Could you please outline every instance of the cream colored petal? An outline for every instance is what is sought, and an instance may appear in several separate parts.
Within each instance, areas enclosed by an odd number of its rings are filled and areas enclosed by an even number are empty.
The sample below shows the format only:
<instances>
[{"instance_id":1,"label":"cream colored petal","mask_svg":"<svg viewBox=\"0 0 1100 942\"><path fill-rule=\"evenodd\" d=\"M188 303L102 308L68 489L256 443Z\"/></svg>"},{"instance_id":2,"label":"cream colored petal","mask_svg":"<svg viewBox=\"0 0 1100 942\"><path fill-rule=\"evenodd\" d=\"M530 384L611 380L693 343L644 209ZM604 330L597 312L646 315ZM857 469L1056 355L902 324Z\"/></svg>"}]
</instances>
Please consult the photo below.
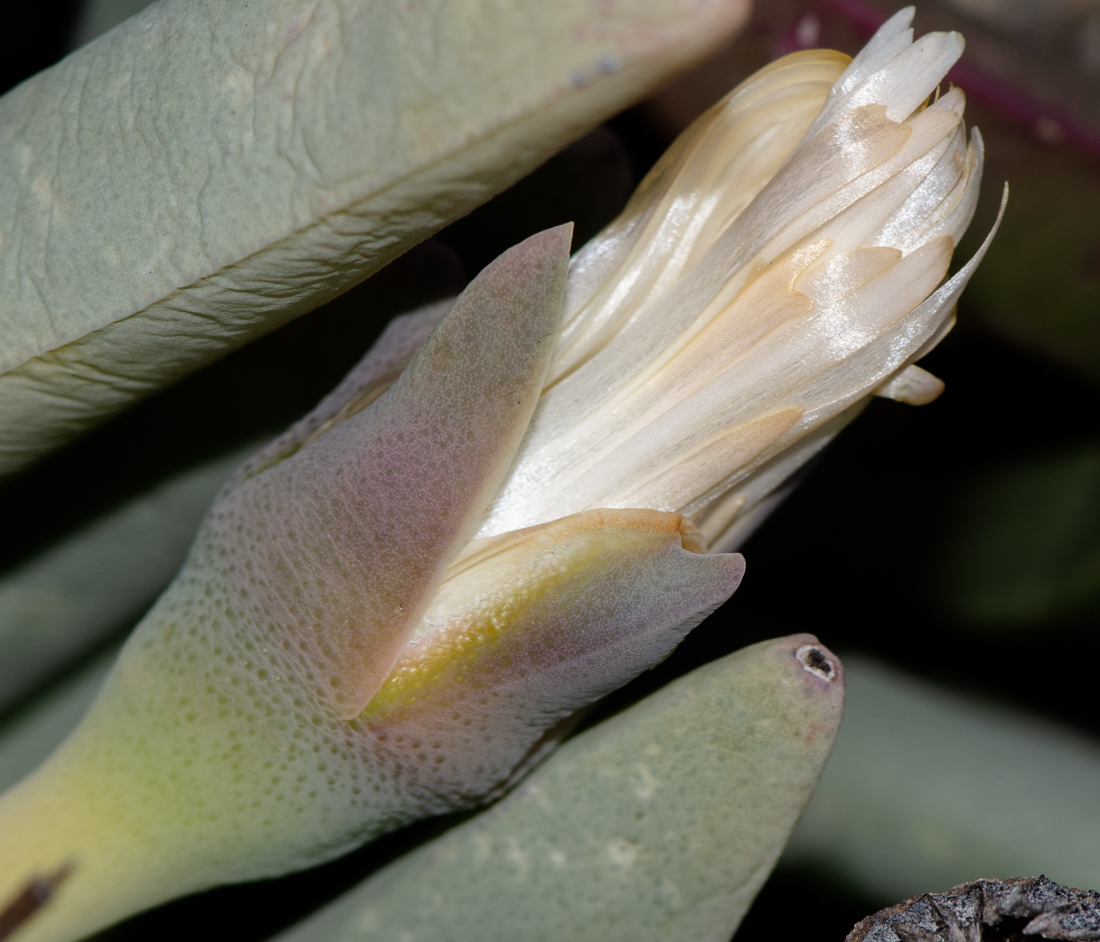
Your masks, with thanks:
<instances>
[{"instance_id":1,"label":"cream colored petal","mask_svg":"<svg viewBox=\"0 0 1100 942\"><path fill-rule=\"evenodd\" d=\"M709 552L730 552L739 547L798 482L801 469L827 446L846 425L859 415L870 399L865 397L808 432L797 437L781 452L745 474L740 468L716 489L685 509L696 523Z\"/></svg>"},{"instance_id":2,"label":"cream colored petal","mask_svg":"<svg viewBox=\"0 0 1100 942\"><path fill-rule=\"evenodd\" d=\"M970 129L970 139L966 155L967 167L966 186L957 203L941 224L939 232L950 235L958 242L969 226L977 206L984 163L984 142L979 129L975 127Z\"/></svg>"},{"instance_id":3,"label":"cream colored petal","mask_svg":"<svg viewBox=\"0 0 1100 942\"><path fill-rule=\"evenodd\" d=\"M691 127L645 190L651 205L636 204L578 259L579 286L551 386L544 393L510 475L480 531L482 536L591 507L643 503L670 511L699 512L722 505L707 525L707 539L722 543L775 491L774 469L796 470L779 453L811 456L834 432L815 434L854 412L872 392L937 341L967 273L938 292L955 244L973 214L982 164L981 136L967 143L962 120L965 98L957 89L938 96L937 83L963 49L957 34L932 34L913 43L909 8L892 18L836 81L813 125L768 182L728 215L715 207L731 193L701 161L707 142L722 140L724 111L714 110ZM799 417L761 450L734 447L738 433L790 410ZM747 99L780 79L779 71L750 79L725 103L732 115L741 94ZM730 134L727 163L752 165L755 142ZM727 453L746 462L721 474L713 457ZM782 111L780 85L755 103ZM687 455L698 456L707 469L689 481ZM756 117L751 107L729 121L729 130ZM790 81L810 60L787 61ZM608 281L602 291L592 285L600 271ZM697 232L679 217L701 220Z\"/></svg>"},{"instance_id":4,"label":"cream colored petal","mask_svg":"<svg viewBox=\"0 0 1100 942\"><path fill-rule=\"evenodd\" d=\"M998 217L986 238L976 253L960 270L937 289L922 303L865 347L847 359L832 390L826 391L822 398L827 401L832 394L839 393L838 397L807 413L805 421L812 422L824 415L830 415L847 408L870 393L899 369L928 352L949 331L953 321L953 311L963 290L990 246L1007 206L1008 189L1006 184ZM848 392L840 392L847 387Z\"/></svg>"},{"instance_id":5,"label":"cream colored petal","mask_svg":"<svg viewBox=\"0 0 1100 942\"><path fill-rule=\"evenodd\" d=\"M924 405L933 401L941 395L945 387L944 382L930 373L913 364L906 367L885 384L875 391L875 395L914 405Z\"/></svg>"},{"instance_id":6,"label":"cream colored petal","mask_svg":"<svg viewBox=\"0 0 1100 942\"><path fill-rule=\"evenodd\" d=\"M761 251L765 259L770 260L803 239L831 238L840 245L858 245L869 237L911 194L913 189L926 177L950 142L959 120L952 112L924 112L908 124L897 124L886 119L884 106L876 103L866 105L838 120L837 124L819 136L823 146L838 137L853 133L867 136L869 140L856 148L870 150L869 161L881 156L873 165L857 166L848 171L840 164L828 190L818 191L819 198L805 204L801 213L777 233ZM811 161L807 160L785 172L791 174L783 185L799 193L816 190ZM818 149L811 145L807 151Z\"/></svg>"},{"instance_id":7,"label":"cream colored petal","mask_svg":"<svg viewBox=\"0 0 1100 942\"><path fill-rule=\"evenodd\" d=\"M856 108L866 103L884 100L888 102L887 115L891 120L903 121L910 117L933 93L948 71L962 55L964 44L962 36L955 32L928 34L917 39L886 66L868 78L846 101L845 108Z\"/></svg>"},{"instance_id":8,"label":"cream colored petal","mask_svg":"<svg viewBox=\"0 0 1100 942\"><path fill-rule=\"evenodd\" d=\"M967 145L965 128L960 121L956 127L950 141L931 169L883 224L867 240L870 244L894 246L904 252L909 252L940 234L951 234L957 240L966 226L959 229L948 223L966 194L975 168Z\"/></svg>"},{"instance_id":9,"label":"cream colored petal","mask_svg":"<svg viewBox=\"0 0 1100 942\"><path fill-rule=\"evenodd\" d=\"M865 247L838 253L811 267L799 276L796 282L798 290L818 305L829 305L839 302L861 288L874 277L884 273L900 261L902 253L897 249L881 247Z\"/></svg>"},{"instance_id":10,"label":"cream colored petal","mask_svg":"<svg viewBox=\"0 0 1100 942\"><path fill-rule=\"evenodd\" d=\"M675 402L597 464L590 465L558 498L563 505L582 500L607 501L609 493L633 491L623 469L650 474L662 467L674 469L680 457L724 439L724 430L737 426L753 427L766 416L784 414L790 409L807 414L782 437L767 442L767 451L732 449L746 458L746 465L731 465L726 474L739 467L748 474L753 460L763 460L787 446L823 419L820 407L839 398L837 390L855 385L862 390L860 369L847 361L907 314L934 290L945 274L950 257L950 239L943 238L902 258L831 305L823 304L807 317L787 320L703 387ZM680 510L726 477L705 463L700 466L698 486L684 504L673 503L670 496L654 505L666 510ZM851 280L858 278L861 254L848 255ZM795 282L795 294L801 294L803 281L809 279L813 267ZM657 482L651 479L646 492L652 501ZM679 495L685 493L682 481L673 488ZM894 250L879 250L896 259Z\"/></svg>"},{"instance_id":11,"label":"cream colored petal","mask_svg":"<svg viewBox=\"0 0 1100 942\"><path fill-rule=\"evenodd\" d=\"M932 94L945 74L962 53L963 39L958 33L932 33L913 42L913 31L910 27L915 11L912 6L899 10L878 30L873 38L855 58L838 81L832 94L807 136L814 136L846 110L851 110L872 101L891 100L890 118L902 122Z\"/></svg>"},{"instance_id":12,"label":"cream colored petal","mask_svg":"<svg viewBox=\"0 0 1100 942\"><path fill-rule=\"evenodd\" d=\"M626 490L619 499L624 506L652 506L665 505L678 508L690 506L729 476L730 470L748 466L779 439L801 416L802 412L798 407L781 410L735 427L699 445L674 460L669 460L653 476Z\"/></svg>"},{"instance_id":13,"label":"cream colored petal","mask_svg":"<svg viewBox=\"0 0 1100 942\"><path fill-rule=\"evenodd\" d=\"M561 379L601 349L625 323L645 317L646 308L706 251L772 177L797 144L847 60L836 52L816 50L785 57L755 74L710 109L685 131L647 176L620 217L585 246L573 259L562 333L551 370L552 382Z\"/></svg>"},{"instance_id":14,"label":"cream colored petal","mask_svg":"<svg viewBox=\"0 0 1100 942\"><path fill-rule=\"evenodd\" d=\"M828 108L823 110L822 120L815 123L820 127L834 116L849 95L869 77L885 66L912 43L913 33L911 26L916 10L912 5L898 11L879 27L865 46L859 51L838 81L828 103Z\"/></svg>"},{"instance_id":15,"label":"cream colored petal","mask_svg":"<svg viewBox=\"0 0 1100 942\"><path fill-rule=\"evenodd\" d=\"M536 452L538 421L525 444L521 473L513 472L482 526L481 533L498 532L567 513L604 506L651 506L670 511L680 506L661 499L656 504L622 497L664 465L675 463L706 441L724 438L712 420L715 409L726 415L730 407L706 393L707 385L785 323L809 314L813 302L792 288L797 275L828 246L824 243L808 246L763 271L731 299L721 295L699 316L701 327L678 338L648 368L639 368L619 389L588 406L586 413ZM588 382L588 367L544 394L538 407L543 416L552 416L567 395L574 401L573 385ZM666 431L666 415L678 408L671 435ZM539 488L536 482L553 476L555 488ZM665 435L667 446L651 452L650 445ZM691 398L695 407L677 408ZM700 398L708 401L704 409L697 408Z\"/></svg>"},{"instance_id":16,"label":"cream colored petal","mask_svg":"<svg viewBox=\"0 0 1100 942\"><path fill-rule=\"evenodd\" d=\"M783 168L709 250L688 279L682 279L647 311L647 316L633 321L616 337L616 343L591 360L566 383L561 383L550 392L535 419L531 437L551 442L577 417L630 381L634 374L662 357L720 293L736 293L748 278L747 266L772 239L777 228L801 217L853 176L860 176L897 154L910 137L910 130L886 119L881 109L867 108L794 153ZM790 250L791 239L765 263Z\"/></svg>"},{"instance_id":17,"label":"cream colored petal","mask_svg":"<svg viewBox=\"0 0 1100 942\"><path fill-rule=\"evenodd\" d=\"M576 0L486 5L475 0L435 0L411 6L401 0L292 0L164 0L0 99L0 309L0 474L10 473L120 408L343 291L413 244L515 181L563 145L721 42L743 21L745 0L632 0L612 5Z\"/></svg>"}]
</instances>

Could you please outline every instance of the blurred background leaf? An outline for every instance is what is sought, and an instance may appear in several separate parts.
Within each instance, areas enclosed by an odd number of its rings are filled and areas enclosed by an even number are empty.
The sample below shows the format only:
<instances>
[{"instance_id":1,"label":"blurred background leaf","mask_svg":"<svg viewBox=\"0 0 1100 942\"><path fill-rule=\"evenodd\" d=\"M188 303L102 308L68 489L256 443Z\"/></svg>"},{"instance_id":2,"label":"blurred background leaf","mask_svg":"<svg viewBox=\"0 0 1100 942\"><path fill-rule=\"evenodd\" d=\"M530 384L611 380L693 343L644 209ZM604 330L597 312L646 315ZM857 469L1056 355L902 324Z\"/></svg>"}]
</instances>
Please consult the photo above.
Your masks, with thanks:
<instances>
[{"instance_id":1,"label":"blurred background leaf","mask_svg":"<svg viewBox=\"0 0 1100 942\"><path fill-rule=\"evenodd\" d=\"M1028 873L1038 859L1046 862L1051 879L1073 886L1100 886L1100 742L1003 705L949 692L862 656L845 657L847 688L844 720L835 751L784 856L784 867L828 872L833 879L853 885L885 906L939 887L948 888L986 874Z\"/></svg>"},{"instance_id":2,"label":"blurred background leaf","mask_svg":"<svg viewBox=\"0 0 1100 942\"><path fill-rule=\"evenodd\" d=\"M952 497L935 574L935 585L946 611L960 622L989 627L1023 627L1075 618L1097 619L1100 599L1100 444L1092 444L1046 456L1005 464L963 482Z\"/></svg>"}]
</instances>

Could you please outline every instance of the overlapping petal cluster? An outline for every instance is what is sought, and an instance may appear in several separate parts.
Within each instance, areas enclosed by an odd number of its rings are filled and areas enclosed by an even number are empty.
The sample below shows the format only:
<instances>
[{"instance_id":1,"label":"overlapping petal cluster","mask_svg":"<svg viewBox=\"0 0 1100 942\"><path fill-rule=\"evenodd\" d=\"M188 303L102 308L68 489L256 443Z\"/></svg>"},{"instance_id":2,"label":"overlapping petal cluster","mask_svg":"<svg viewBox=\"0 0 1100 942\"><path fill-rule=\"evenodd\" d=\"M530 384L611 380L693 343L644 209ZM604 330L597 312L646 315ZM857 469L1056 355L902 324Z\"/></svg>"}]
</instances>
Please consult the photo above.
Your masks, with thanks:
<instances>
[{"instance_id":1,"label":"overlapping petal cluster","mask_svg":"<svg viewBox=\"0 0 1100 942\"><path fill-rule=\"evenodd\" d=\"M875 390L919 404L936 396L940 383L910 364L929 350L952 325L954 304L986 248L943 285L953 250L975 212L982 167L982 141L977 129L965 134L962 90L939 91L939 84L964 47L959 34L932 33L913 42L910 8L891 18L854 60L824 50L786 56L750 78L690 126L643 183L623 215L572 258L563 322L547 384L510 474L479 534L488 535L594 507L647 507L689 515L711 552L734 548L771 506L784 481L859 412Z\"/></svg>"}]
</instances>

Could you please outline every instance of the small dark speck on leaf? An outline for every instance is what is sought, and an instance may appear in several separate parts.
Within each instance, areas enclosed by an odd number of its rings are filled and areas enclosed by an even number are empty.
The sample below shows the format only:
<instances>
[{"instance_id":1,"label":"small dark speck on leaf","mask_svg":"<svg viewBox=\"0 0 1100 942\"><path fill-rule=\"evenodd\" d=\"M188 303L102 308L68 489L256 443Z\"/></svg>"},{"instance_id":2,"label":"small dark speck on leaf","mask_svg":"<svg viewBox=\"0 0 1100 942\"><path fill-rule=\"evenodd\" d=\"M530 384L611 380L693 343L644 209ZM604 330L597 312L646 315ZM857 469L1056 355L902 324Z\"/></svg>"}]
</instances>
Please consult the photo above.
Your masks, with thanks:
<instances>
[{"instance_id":1,"label":"small dark speck on leaf","mask_svg":"<svg viewBox=\"0 0 1100 942\"><path fill-rule=\"evenodd\" d=\"M921 895L867 917L855 926L845 942L1025 942L1026 938L1090 942L1100 939L1100 893L1070 889L1040 876L993 880L985 879L957 886L945 893Z\"/></svg>"},{"instance_id":2,"label":"small dark speck on leaf","mask_svg":"<svg viewBox=\"0 0 1100 942\"><path fill-rule=\"evenodd\" d=\"M51 875L35 877L30 880L25 887L6 903L0 905L0 940L7 939L48 903L58 888L71 874L74 868L72 864L65 864Z\"/></svg>"},{"instance_id":3,"label":"small dark speck on leaf","mask_svg":"<svg viewBox=\"0 0 1100 942\"><path fill-rule=\"evenodd\" d=\"M834 665L820 648L814 645L802 645L795 652L795 656L803 666L804 670L815 674L828 681L832 681L836 675L836 669Z\"/></svg>"}]
</instances>

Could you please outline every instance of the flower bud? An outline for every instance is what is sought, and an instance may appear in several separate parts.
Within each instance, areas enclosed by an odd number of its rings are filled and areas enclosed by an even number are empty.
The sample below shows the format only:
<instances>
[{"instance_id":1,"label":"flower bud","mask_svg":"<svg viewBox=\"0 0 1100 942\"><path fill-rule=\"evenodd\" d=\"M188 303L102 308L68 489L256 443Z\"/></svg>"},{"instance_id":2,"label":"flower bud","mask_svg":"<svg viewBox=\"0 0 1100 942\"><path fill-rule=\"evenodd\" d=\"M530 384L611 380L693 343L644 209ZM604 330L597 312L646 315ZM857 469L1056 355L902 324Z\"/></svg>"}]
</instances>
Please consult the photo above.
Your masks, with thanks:
<instances>
[{"instance_id":1,"label":"flower bud","mask_svg":"<svg viewBox=\"0 0 1100 942\"><path fill-rule=\"evenodd\" d=\"M484 536L597 507L646 507L689 515L711 551L729 550L745 537L789 475L825 445L877 391L917 404L933 399L943 384L909 364L929 350L951 326L956 299L988 246L942 286L954 248L976 209L983 145L976 129L966 138L961 90L938 94L938 84L964 48L959 34L932 33L913 43L909 8L895 15L851 63L835 52L811 51L788 56L754 75L694 123L644 181L625 213L572 258L564 315L549 379L511 472L479 534Z\"/></svg>"},{"instance_id":2,"label":"flower bud","mask_svg":"<svg viewBox=\"0 0 1100 942\"><path fill-rule=\"evenodd\" d=\"M977 258L941 286L954 246L973 213L981 162L980 138L966 139L958 90L925 104L962 48L959 36L934 34L912 44L908 11L895 16L848 67L837 53L802 53L763 69L697 122L647 179L623 216L569 262L570 226L549 230L504 253L454 301L399 320L338 389L311 414L239 469L211 508L181 573L135 631L87 718L44 766L0 800L0 898L13 897L37 875L73 866L62 893L30 922L24 942L65 942L146 906L218 883L276 875L325 860L416 817L470 806L504 790L563 735L576 711L666 657L684 635L738 587L744 560L727 552L770 504L783 481L880 390L916 402L934 395L936 385L908 365L939 338Z\"/></svg>"}]
</instances>

